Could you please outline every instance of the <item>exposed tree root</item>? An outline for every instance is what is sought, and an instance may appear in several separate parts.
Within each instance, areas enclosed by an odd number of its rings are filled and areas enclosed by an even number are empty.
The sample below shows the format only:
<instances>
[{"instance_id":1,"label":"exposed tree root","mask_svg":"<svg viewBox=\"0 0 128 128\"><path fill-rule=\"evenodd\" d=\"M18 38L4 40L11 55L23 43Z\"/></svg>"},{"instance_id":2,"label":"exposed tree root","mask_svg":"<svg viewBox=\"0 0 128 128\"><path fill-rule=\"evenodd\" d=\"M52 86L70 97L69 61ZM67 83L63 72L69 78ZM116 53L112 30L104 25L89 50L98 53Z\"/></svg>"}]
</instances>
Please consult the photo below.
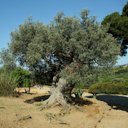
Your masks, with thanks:
<instances>
[{"instance_id":1,"label":"exposed tree root","mask_svg":"<svg viewBox=\"0 0 128 128\"><path fill-rule=\"evenodd\" d=\"M61 105L62 107L66 109L69 108L70 108L71 105L74 105L72 106L76 105L81 106L86 104L90 104L92 102L86 101L78 97L73 98L72 96L71 98L71 94L74 87L74 85L69 85L65 79L61 79L61 77L58 82L52 86L51 91L51 95L47 100L43 101L43 106L42 104L41 110L57 105Z\"/></svg>"},{"instance_id":2,"label":"exposed tree root","mask_svg":"<svg viewBox=\"0 0 128 128\"><path fill-rule=\"evenodd\" d=\"M64 107L65 108L69 108L70 106L71 105L67 103L66 100L65 100L62 98L59 99L52 96L50 96L49 99L48 99L45 101L43 101L43 104L40 110L41 110L55 106L60 105Z\"/></svg>"}]
</instances>

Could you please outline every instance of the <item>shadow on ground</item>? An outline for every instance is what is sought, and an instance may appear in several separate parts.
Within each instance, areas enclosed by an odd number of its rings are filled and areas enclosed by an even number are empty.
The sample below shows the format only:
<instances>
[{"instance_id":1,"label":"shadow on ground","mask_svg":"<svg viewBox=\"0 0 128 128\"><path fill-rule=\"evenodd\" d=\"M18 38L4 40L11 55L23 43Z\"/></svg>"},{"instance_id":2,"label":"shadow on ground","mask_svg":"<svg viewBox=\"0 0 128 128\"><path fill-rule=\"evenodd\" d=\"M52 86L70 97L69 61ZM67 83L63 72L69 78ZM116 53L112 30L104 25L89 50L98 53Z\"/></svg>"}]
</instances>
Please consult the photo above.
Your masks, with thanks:
<instances>
[{"instance_id":1,"label":"shadow on ground","mask_svg":"<svg viewBox=\"0 0 128 128\"><path fill-rule=\"evenodd\" d=\"M38 102L47 100L50 96L51 95L45 95L41 96L38 96L31 99L26 100L25 103L27 103L31 104L35 102Z\"/></svg>"},{"instance_id":2,"label":"shadow on ground","mask_svg":"<svg viewBox=\"0 0 128 128\"><path fill-rule=\"evenodd\" d=\"M97 99L105 102L114 109L121 110L128 112L128 97L124 96L110 95L97 95L96 98Z\"/></svg>"},{"instance_id":3,"label":"shadow on ground","mask_svg":"<svg viewBox=\"0 0 128 128\"><path fill-rule=\"evenodd\" d=\"M73 97L72 102L71 104L78 105L78 106L89 105L94 104L89 100L85 100L81 98L74 98ZM27 103L32 104L35 102L38 102L47 100L50 96L51 95L45 95L41 96L38 96L31 99L26 100L23 102Z\"/></svg>"},{"instance_id":4,"label":"shadow on ground","mask_svg":"<svg viewBox=\"0 0 128 128\"><path fill-rule=\"evenodd\" d=\"M93 102L87 99L86 100L82 98L78 98L80 97L76 98L71 99L73 100L73 104L80 106L86 105L90 105L94 103Z\"/></svg>"}]
</instances>

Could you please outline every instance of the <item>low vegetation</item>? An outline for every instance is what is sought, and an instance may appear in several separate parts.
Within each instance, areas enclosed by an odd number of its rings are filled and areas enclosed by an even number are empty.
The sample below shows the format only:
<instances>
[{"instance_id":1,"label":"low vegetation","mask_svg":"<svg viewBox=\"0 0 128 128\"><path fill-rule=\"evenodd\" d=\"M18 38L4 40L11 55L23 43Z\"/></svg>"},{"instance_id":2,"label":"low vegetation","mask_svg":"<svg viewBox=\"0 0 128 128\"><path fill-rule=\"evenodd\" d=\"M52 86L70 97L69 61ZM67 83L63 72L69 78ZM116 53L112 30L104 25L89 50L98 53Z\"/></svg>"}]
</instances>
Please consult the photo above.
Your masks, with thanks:
<instances>
[{"instance_id":1,"label":"low vegetation","mask_svg":"<svg viewBox=\"0 0 128 128\"><path fill-rule=\"evenodd\" d=\"M16 88L15 83L15 82L11 77L11 76L6 75L8 74L0 74L0 96L9 96L14 94L14 89Z\"/></svg>"},{"instance_id":2,"label":"low vegetation","mask_svg":"<svg viewBox=\"0 0 128 128\"><path fill-rule=\"evenodd\" d=\"M94 84L90 87L89 92L95 94L99 94L103 93L108 94L126 94L124 95L128 94L128 84L126 84L122 82L107 82L105 83L98 83Z\"/></svg>"},{"instance_id":3,"label":"low vegetation","mask_svg":"<svg viewBox=\"0 0 128 128\"><path fill-rule=\"evenodd\" d=\"M108 94L123 94L127 95L128 93L128 66L121 66L113 68L113 74L110 76L106 76L101 79L103 80L94 84L89 88L89 92L95 94L105 93Z\"/></svg>"}]
</instances>

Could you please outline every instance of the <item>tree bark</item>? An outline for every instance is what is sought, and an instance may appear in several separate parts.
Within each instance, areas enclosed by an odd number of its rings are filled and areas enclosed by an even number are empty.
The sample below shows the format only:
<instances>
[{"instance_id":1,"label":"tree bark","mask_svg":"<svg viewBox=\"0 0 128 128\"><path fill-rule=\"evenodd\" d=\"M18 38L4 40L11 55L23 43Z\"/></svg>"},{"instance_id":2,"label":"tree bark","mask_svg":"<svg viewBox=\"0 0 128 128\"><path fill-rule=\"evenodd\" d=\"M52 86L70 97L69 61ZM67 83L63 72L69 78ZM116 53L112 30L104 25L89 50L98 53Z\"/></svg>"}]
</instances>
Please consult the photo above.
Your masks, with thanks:
<instances>
[{"instance_id":1,"label":"tree bark","mask_svg":"<svg viewBox=\"0 0 128 128\"><path fill-rule=\"evenodd\" d=\"M44 107L43 105L42 109L45 108L49 107L55 104L58 104L63 106L64 107L68 107L70 102L71 103L72 103L72 99L71 94L72 90L74 87L74 85L72 85L68 84L66 80L61 78L60 78L58 82L56 83L53 82L51 90L51 96L45 101L44 102Z\"/></svg>"}]
</instances>

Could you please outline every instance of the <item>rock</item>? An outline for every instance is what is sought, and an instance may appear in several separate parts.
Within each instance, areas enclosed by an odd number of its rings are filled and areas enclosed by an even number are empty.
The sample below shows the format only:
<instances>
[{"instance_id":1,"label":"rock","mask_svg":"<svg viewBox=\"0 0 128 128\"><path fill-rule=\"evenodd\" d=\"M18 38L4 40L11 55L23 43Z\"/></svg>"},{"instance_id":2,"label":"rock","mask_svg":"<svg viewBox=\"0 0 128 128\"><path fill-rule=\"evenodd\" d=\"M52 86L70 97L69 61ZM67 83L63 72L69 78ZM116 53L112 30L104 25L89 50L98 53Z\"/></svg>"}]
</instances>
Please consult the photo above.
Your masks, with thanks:
<instances>
[{"instance_id":1,"label":"rock","mask_svg":"<svg viewBox=\"0 0 128 128\"><path fill-rule=\"evenodd\" d=\"M116 106L112 106L113 109L116 109L118 107Z\"/></svg>"},{"instance_id":2,"label":"rock","mask_svg":"<svg viewBox=\"0 0 128 128\"><path fill-rule=\"evenodd\" d=\"M74 99L76 96L75 94L71 94L71 95Z\"/></svg>"}]
</instances>

